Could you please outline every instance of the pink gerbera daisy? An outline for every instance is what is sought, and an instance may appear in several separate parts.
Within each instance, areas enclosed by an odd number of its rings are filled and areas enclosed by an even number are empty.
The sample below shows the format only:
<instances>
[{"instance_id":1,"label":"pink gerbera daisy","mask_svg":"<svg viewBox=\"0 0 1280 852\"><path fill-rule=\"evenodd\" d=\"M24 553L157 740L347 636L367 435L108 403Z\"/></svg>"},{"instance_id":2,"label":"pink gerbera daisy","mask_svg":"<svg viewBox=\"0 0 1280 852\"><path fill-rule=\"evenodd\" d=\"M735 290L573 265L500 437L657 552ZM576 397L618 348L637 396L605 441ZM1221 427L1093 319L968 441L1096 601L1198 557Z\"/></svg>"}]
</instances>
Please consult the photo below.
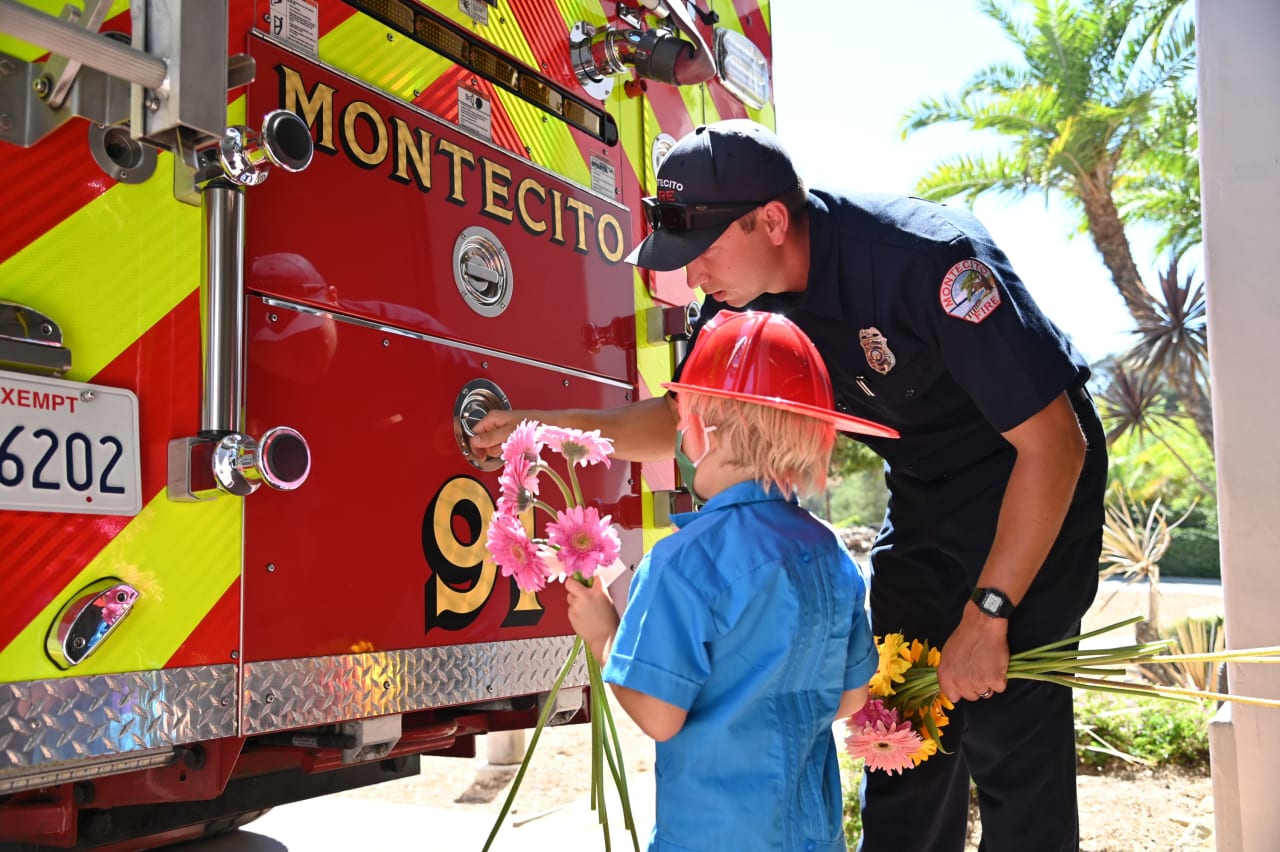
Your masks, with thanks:
<instances>
[{"instance_id":1,"label":"pink gerbera daisy","mask_svg":"<svg viewBox=\"0 0 1280 852\"><path fill-rule=\"evenodd\" d=\"M603 438L598 430L586 431L546 426L542 429L541 436L549 448L562 454L570 465L577 463L585 466L600 462L609 468L610 462L608 456L613 452L612 439Z\"/></svg>"},{"instance_id":2,"label":"pink gerbera daisy","mask_svg":"<svg viewBox=\"0 0 1280 852\"><path fill-rule=\"evenodd\" d=\"M515 454L510 460L506 461L499 477L499 483L501 490L501 500L518 512L528 509L539 492L539 484L538 475L533 463L525 454Z\"/></svg>"},{"instance_id":3,"label":"pink gerbera daisy","mask_svg":"<svg viewBox=\"0 0 1280 852\"><path fill-rule=\"evenodd\" d=\"M898 774L914 765L912 757L920 748L922 741L920 736L908 722L893 726L877 722L859 726L850 725L850 732L845 742L848 753L853 757L862 758L868 770L878 770Z\"/></svg>"},{"instance_id":4,"label":"pink gerbera daisy","mask_svg":"<svg viewBox=\"0 0 1280 852\"><path fill-rule=\"evenodd\" d=\"M543 427L536 421L526 419L521 421L503 443L501 456L504 462L510 464L515 457L522 457L528 460L531 464L540 461L540 452L545 443L541 434Z\"/></svg>"},{"instance_id":5,"label":"pink gerbera daisy","mask_svg":"<svg viewBox=\"0 0 1280 852\"><path fill-rule=\"evenodd\" d=\"M535 546L528 536L519 518L514 515L500 512L491 519L487 536L487 545L503 576L514 577L519 588L523 591L539 591L545 587L548 571Z\"/></svg>"},{"instance_id":6,"label":"pink gerbera daisy","mask_svg":"<svg viewBox=\"0 0 1280 852\"><path fill-rule=\"evenodd\" d=\"M556 519L547 525L547 536L549 543L557 548L559 558L567 572L589 579L599 567L610 564L617 559L620 551L620 543L616 533L611 526L611 516L601 517L594 507L573 506L562 511Z\"/></svg>"}]
</instances>

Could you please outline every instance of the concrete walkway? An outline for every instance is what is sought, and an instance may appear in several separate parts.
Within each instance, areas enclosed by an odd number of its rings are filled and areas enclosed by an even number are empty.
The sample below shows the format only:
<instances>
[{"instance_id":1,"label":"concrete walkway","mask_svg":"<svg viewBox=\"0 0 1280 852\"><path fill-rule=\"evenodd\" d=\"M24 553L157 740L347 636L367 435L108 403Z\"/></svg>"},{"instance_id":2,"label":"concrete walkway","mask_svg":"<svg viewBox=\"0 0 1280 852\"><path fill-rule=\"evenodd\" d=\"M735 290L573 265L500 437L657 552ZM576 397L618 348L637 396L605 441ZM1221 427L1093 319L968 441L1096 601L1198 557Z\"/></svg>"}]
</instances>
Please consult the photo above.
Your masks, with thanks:
<instances>
[{"instance_id":1,"label":"concrete walkway","mask_svg":"<svg viewBox=\"0 0 1280 852\"><path fill-rule=\"evenodd\" d=\"M375 849L381 852L480 852L492 827L493 816L483 812L387 803L369 799L329 796L279 807L242 829L222 836L175 847L183 852L318 852L329 850ZM585 797L541 816L508 818L491 849L495 852L564 852L568 850L603 849L602 831ZM630 790L640 849L645 849L653 821L652 774ZM616 798L609 803L612 848L620 852L633 849L629 834L620 826L621 810Z\"/></svg>"}]
</instances>

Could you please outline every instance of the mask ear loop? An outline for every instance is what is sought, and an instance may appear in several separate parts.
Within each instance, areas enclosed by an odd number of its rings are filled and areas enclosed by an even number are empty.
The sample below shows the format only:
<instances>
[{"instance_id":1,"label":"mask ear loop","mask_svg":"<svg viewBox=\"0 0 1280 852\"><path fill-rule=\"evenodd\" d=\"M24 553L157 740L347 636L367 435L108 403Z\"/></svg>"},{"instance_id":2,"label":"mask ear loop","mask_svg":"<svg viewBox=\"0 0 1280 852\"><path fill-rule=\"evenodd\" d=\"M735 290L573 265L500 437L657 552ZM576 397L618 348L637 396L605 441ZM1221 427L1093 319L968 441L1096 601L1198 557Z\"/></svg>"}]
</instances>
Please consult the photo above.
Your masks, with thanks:
<instances>
[{"instance_id":1,"label":"mask ear loop","mask_svg":"<svg viewBox=\"0 0 1280 852\"><path fill-rule=\"evenodd\" d=\"M704 424L702 427L702 439L704 442L704 450L697 460L692 462L695 468L703 462L711 450L709 441L707 437L709 434L716 431L718 427L714 425L708 426Z\"/></svg>"}]
</instances>

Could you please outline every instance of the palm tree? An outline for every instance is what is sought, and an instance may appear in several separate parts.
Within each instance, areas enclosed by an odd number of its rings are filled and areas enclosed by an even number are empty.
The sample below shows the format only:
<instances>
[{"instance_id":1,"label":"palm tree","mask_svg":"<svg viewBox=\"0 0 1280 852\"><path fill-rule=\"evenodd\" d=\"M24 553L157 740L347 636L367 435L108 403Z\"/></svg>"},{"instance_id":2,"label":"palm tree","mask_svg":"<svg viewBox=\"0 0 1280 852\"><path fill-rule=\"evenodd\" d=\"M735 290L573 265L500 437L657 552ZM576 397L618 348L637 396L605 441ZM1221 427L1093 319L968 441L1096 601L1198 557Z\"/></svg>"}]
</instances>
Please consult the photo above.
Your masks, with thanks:
<instances>
[{"instance_id":1,"label":"palm tree","mask_svg":"<svg viewBox=\"0 0 1280 852\"><path fill-rule=\"evenodd\" d=\"M916 191L937 201L962 195L970 203L987 191L1019 197L1035 192L1061 195L1082 213L1084 223L1132 317L1140 323L1158 322L1158 310L1137 269L1117 201L1139 204L1121 193L1126 184L1137 185L1155 161L1160 136L1152 132L1155 120L1176 114L1166 108L1184 88L1194 67L1194 26L1181 12L1188 0L1078 0L1019 0L1031 15L1020 15L996 0L983 0L980 10L1000 24L1009 39L1022 51L1026 66L997 63L977 72L957 95L925 100L903 118L904 135L936 124L958 122L1002 135L1010 146L992 156L955 156L937 164L920 182Z\"/></svg>"},{"instance_id":2,"label":"palm tree","mask_svg":"<svg viewBox=\"0 0 1280 852\"><path fill-rule=\"evenodd\" d=\"M1170 260L1168 272L1159 276L1160 288L1150 316L1138 320L1133 332L1139 340L1123 358L1125 362L1155 381L1163 379L1172 387L1180 403L1210 447L1213 447L1213 426L1209 388L1206 302L1203 282L1195 285L1191 275L1179 282L1177 258Z\"/></svg>"}]
</instances>

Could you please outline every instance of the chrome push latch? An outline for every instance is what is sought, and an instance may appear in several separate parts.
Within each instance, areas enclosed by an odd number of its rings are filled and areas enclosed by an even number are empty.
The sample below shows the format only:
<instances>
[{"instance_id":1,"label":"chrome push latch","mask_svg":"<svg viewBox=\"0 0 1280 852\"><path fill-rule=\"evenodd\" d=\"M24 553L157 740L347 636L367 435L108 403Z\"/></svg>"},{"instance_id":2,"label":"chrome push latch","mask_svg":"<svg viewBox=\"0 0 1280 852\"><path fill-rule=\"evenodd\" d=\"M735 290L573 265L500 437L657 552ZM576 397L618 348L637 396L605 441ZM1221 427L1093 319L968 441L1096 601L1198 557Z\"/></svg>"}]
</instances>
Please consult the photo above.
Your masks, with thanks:
<instances>
[{"instance_id":1,"label":"chrome push latch","mask_svg":"<svg viewBox=\"0 0 1280 852\"><path fill-rule=\"evenodd\" d=\"M57 377L64 375L71 367L71 351L64 346L60 326L49 317L27 306L0 300L0 369L11 369L19 371L51 375Z\"/></svg>"},{"instance_id":2,"label":"chrome push latch","mask_svg":"<svg viewBox=\"0 0 1280 852\"><path fill-rule=\"evenodd\" d=\"M46 638L46 652L55 665L62 669L68 669L82 662L102 645L108 637L130 612L140 595L136 588L114 577L96 581L77 592L61 609Z\"/></svg>"}]
</instances>

